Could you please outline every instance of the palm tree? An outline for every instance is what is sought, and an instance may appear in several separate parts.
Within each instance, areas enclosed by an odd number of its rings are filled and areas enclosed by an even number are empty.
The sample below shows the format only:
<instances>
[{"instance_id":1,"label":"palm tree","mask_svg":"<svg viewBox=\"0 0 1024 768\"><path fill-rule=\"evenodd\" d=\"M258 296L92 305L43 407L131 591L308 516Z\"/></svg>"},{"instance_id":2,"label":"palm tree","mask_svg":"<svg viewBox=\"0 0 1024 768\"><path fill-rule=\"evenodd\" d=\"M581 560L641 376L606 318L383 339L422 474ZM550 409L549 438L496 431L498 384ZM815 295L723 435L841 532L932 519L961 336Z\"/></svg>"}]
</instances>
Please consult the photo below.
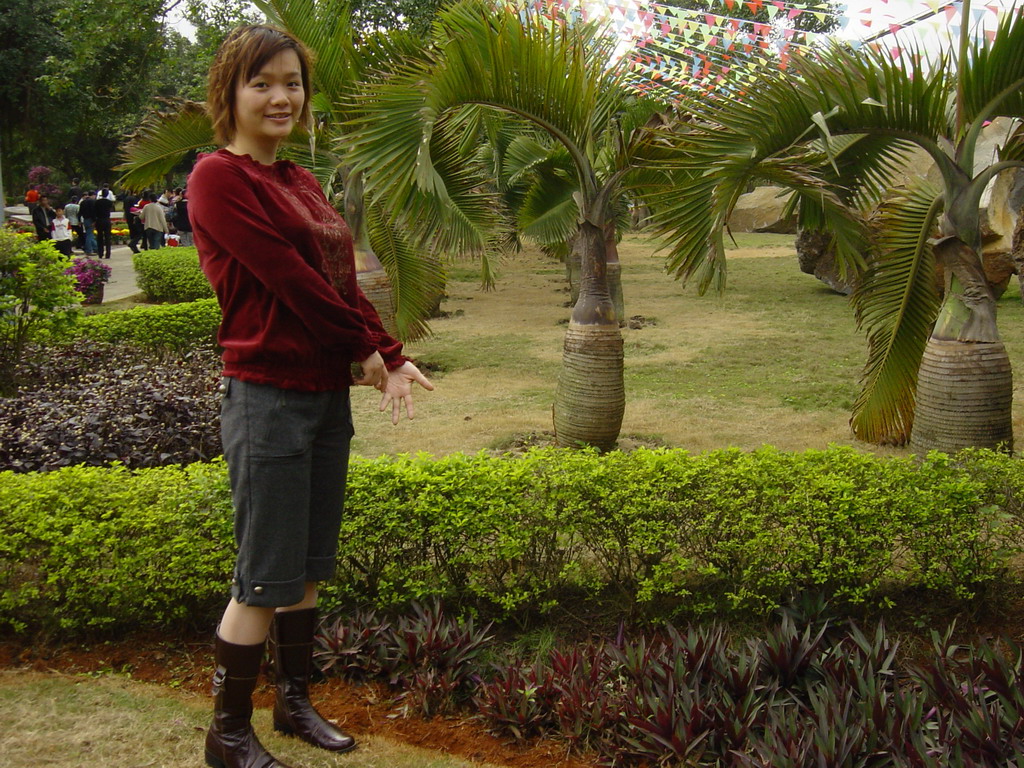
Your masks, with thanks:
<instances>
[{"instance_id":1,"label":"palm tree","mask_svg":"<svg viewBox=\"0 0 1024 768\"><path fill-rule=\"evenodd\" d=\"M459 142L452 133L467 108L497 110L532 125L557 142L571 172L572 207L565 200L565 184L561 188L561 206L575 213L574 238L582 261L579 297L573 308L563 347L563 363L555 396L554 419L557 442L565 447L586 444L609 450L618 438L625 404L622 339L609 287L606 235L613 213L613 202L628 185L646 172L636 161L654 105L634 94L625 82L625 69L613 58L614 41L592 25L573 25L529 12L494 7L479 0L467 0L439 14L435 27L435 52L432 58L397 70L396 76L360 97L365 114L349 137L353 167L366 172L368 189L392 211L413 210L404 216L435 232L447 228L440 204L452 194L437 170L458 165ZM539 141L528 147L524 140L519 164L525 169L549 154ZM552 217L538 225L562 226ZM481 188L494 180L478 176Z\"/></svg>"},{"instance_id":2,"label":"palm tree","mask_svg":"<svg viewBox=\"0 0 1024 768\"><path fill-rule=\"evenodd\" d=\"M724 285L722 234L735 201L751 181L765 180L793 189L802 228L832 233L841 267L864 272L853 299L859 324L868 334L869 355L851 422L856 436L871 442L909 443L917 451L1012 445L1010 366L995 323L995 298L983 275L980 253L979 201L986 186L1000 171L1024 165L1024 134L1019 127L1006 141L999 161L975 169L975 149L984 124L998 116L1024 117L1024 19L1014 11L1003 20L991 41L969 42L965 33L955 60L942 55L929 70L921 56L893 60L887 51L853 50L836 44L818 56L794 59L789 73L766 72L756 88L712 104L686 103L695 120L671 136L670 163L679 186L650 191L659 228L664 232L683 228L691 233L673 248L669 262L681 277L699 276L701 289ZM891 189L904 149L911 144L925 150L941 173L941 188L931 189L924 183ZM887 190L876 219L867 223L856 213L874 202L873 190ZM934 286L936 261L944 266L948 286L941 301ZM970 19L969 1L965 1L961 15Z\"/></svg>"}]
</instances>

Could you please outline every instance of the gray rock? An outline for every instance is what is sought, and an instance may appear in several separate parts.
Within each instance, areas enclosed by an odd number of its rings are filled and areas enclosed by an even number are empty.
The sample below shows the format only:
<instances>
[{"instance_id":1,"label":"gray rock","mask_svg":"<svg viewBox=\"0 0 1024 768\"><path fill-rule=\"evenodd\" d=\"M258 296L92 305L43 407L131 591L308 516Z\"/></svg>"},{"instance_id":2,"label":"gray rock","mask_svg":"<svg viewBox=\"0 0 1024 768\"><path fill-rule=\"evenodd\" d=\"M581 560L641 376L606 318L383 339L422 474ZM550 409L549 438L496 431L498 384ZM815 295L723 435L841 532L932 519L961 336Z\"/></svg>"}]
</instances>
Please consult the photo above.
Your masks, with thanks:
<instances>
[{"instance_id":1,"label":"gray rock","mask_svg":"<svg viewBox=\"0 0 1024 768\"><path fill-rule=\"evenodd\" d=\"M782 216L789 198L789 191L785 188L773 186L762 186L739 197L728 223L732 232L765 232L785 234L792 234L796 232L795 218Z\"/></svg>"}]
</instances>

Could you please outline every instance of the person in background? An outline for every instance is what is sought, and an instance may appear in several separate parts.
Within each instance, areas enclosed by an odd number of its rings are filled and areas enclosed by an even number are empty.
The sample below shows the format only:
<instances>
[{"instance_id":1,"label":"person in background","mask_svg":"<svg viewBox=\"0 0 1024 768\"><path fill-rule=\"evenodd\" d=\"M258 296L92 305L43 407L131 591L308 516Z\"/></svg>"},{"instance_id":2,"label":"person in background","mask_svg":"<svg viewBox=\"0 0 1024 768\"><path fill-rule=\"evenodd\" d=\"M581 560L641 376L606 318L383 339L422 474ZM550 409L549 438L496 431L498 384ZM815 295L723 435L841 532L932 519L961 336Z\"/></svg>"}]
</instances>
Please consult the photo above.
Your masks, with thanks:
<instances>
[{"instance_id":1,"label":"person in background","mask_svg":"<svg viewBox=\"0 0 1024 768\"><path fill-rule=\"evenodd\" d=\"M160 196L156 198L156 202L164 208L165 215L169 222L173 218L174 212L174 207L177 197L174 190L167 187Z\"/></svg>"},{"instance_id":2,"label":"person in background","mask_svg":"<svg viewBox=\"0 0 1024 768\"><path fill-rule=\"evenodd\" d=\"M68 196L69 200L73 198L78 198L80 199L83 193L79 178L73 178L72 183L68 190Z\"/></svg>"},{"instance_id":3,"label":"person in background","mask_svg":"<svg viewBox=\"0 0 1024 768\"><path fill-rule=\"evenodd\" d=\"M403 403L412 418L411 384L434 387L401 352L402 344L389 336L357 284L351 233L310 172L290 162L277 160L277 149L297 124L310 122L310 66L306 47L279 28L254 24L230 32L215 55L208 79L207 107L220 149L199 158L188 182L190 219L201 265L217 296L223 316L217 340L224 350L221 427L234 509L237 556L229 601L215 635L214 716L206 737L205 762L215 768L286 768L267 753L252 730L252 698L269 634L275 673L274 727L334 753L354 749L355 740L319 715L310 702L308 689L317 616L317 583L333 576L343 508L352 425L348 390L353 383L375 387L383 393L380 410L390 407L396 425Z\"/></svg>"},{"instance_id":4,"label":"person in background","mask_svg":"<svg viewBox=\"0 0 1024 768\"><path fill-rule=\"evenodd\" d=\"M147 248L145 239L144 228L140 219L142 196L132 193L126 193L123 203L125 221L129 231L129 247L132 253L138 253L140 241L143 248Z\"/></svg>"},{"instance_id":5,"label":"person in background","mask_svg":"<svg viewBox=\"0 0 1024 768\"><path fill-rule=\"evenodd\" d=\"M78 195L75 195L70 198L70 202L65 207L65 213L70 223L71 228L74 234L73 241L73 247L84 251L84 233L79 214L80 208Z\"/></svg>"},{"instance_id":6,"label":"person in background","mask_svg":"<svg viewBox=\"0 0 1024 768\"><path fill-rule=\"evenodd\" d=\"M179 245L185 246L189 246L193 245L192 228L188 211L188 206L187 189L183 189L181 194L175 205L175 226L180 238Z\"/></svg>"},{"instance_id":7,"label":"person in background","mask_svg":"<svg viewBox=\"0 0 1024 768\"><path fill-rule=\"evenodd\" d=\"M24 197L24 202L28 209L30 215L33 214L38 204L40 195L37 189L34 185L27 187Z\"/></svg>"},{"instance_id":8,"label":"person in background","mask_svg":"<svg viewBox=\"0 0 1024 768\"><path fill-rule=\"evenodd\" d=\"M140 216L141 222L144 229L148 249L155 250L163 247L165 235L169 232L163 206L154 200L152 194L146 194L143 199L142 210Z\"/></svg>"},{"instance_id":9,"label":"person in background","mask_svg":"<svg viewBox=\"0 0 1024 768\"><path fill-rule=\"evenodd\" d=\"M102 259L110 259L112 246L111 231L111 214L114 208L115 196L105 183L96 197L95 206L96 217L95 222L97 245L97 256Z\"/></svg>"},{"instance_id":10,"label":"person in background","mask_svg":"<svg viewBox=\"0 0 1024 768\"><path fill-rule=\"evenodd\" d=\"M85 194L80 202L80 207L79 214L82 224L84 240L84 248L86 256L97 256L97 244L94 232L94 228L96 219L96 194L95 190L90 190Z\"/></svg>"},{"instance_id":11,"label":"person in background","mask_svg":"<svg viewBox=\"0 0 1024 768\"><path fill-rule=\"evenodd\" d=\"M37 240L41 241L51 239L52 222L55 216L55 211L50 205L49 198L44 195L39 197L38 205L32 212L32 219L36 232Z\"/></svg>"},{"instance_id":12,"label":"person in background","mask_svg":"<svg viewBox=\"0 0 1024 768\"><path fill-rule=\"evenodd\" d=\"M65 215L65 211L64 207L58 205L55 210L55 215L51 224L51 235L57 249L63 254L70 257L72 254L72 232L69 218Z\"/></svg>"}]
</instances>

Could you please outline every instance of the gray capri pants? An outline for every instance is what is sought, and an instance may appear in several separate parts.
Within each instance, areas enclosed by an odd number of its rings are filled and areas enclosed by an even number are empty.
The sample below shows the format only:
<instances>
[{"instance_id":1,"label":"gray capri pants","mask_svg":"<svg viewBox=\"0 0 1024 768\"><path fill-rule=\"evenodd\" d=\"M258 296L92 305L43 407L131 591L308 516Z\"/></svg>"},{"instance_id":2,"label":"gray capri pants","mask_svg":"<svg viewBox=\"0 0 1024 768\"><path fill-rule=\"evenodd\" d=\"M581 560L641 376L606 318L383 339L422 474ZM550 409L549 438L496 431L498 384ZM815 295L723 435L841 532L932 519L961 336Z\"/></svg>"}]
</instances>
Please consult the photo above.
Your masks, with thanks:
<instances>
[{"instance_id":1,"label":"gray capri pants","mask_svg":"<svg viewBox=\"0 0 1024 768\"><path fill-rule=\"evenodd\" d=\"M303 392L226 378L222 380L221 428L224 454L227 461L234 509L234 533L238 552L230 594L239 602L254 606L289 606L302 601L306 582L329 580L335 573L337 544L344 501L350 442L353 432L348 389L325 392Z\"/></svg>"}]
</instances>

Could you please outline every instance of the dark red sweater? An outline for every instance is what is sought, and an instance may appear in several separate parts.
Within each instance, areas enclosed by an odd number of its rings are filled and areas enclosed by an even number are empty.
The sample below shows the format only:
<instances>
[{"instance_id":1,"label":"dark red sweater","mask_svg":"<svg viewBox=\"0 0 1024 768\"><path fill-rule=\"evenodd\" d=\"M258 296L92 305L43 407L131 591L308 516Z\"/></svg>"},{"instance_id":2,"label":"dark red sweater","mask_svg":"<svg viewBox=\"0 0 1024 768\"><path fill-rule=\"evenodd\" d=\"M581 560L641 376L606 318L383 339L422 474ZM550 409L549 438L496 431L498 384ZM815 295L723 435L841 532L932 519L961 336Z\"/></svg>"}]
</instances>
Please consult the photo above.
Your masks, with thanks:
<instances>
[{"instance_id":1,"label":"dark red sweater","mask_svg":"<svg viewBox=\"0 0 1024 768\"><path fill-rule=\"evenodd\" d=\"M200 158L187 181L191 220L202 267L220 302L222 318L218 339L223 349L224 375L288 389L319 391L342 389L352 384L350 366L379 350L389 370L402 364L401 344L385 333L377 314L357 285L351 234L342 218L328 202L312 174L287 160L267 166L222 149Z\"/></svg>"}]
</instances>

